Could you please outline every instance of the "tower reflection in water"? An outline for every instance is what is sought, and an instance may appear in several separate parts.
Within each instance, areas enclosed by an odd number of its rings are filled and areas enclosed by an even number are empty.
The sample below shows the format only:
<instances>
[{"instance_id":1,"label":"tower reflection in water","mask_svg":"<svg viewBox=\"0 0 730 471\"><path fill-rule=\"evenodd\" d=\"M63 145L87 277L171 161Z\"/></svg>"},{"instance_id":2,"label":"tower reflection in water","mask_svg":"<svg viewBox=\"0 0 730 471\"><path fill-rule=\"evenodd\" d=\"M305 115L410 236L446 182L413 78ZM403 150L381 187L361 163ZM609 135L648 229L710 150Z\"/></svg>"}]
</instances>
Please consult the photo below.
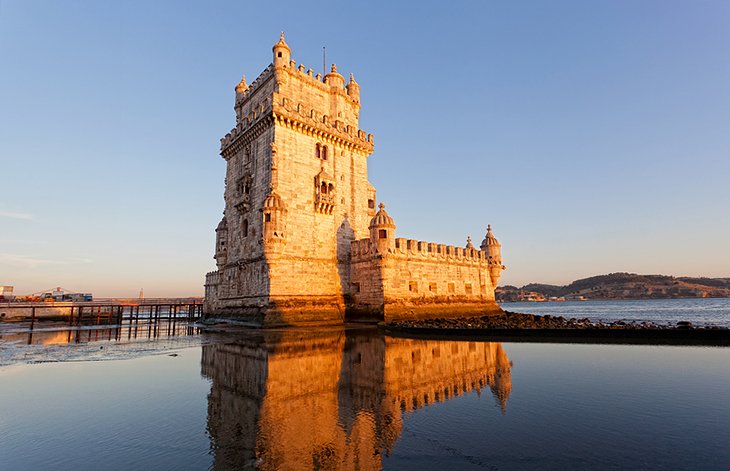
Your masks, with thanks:
<instances>
[{"instance_id":1,"label":"tower reflection in water","mask_svg":"<svg viewBox=\"0 0 730 471\"><path fill-rule=\"evenodd\" d=\"M386 337L376 331L339 331L304 333L300 331L264 332L231 343L203 345L202 371L212 382L208 405L208 427L216 469L382 469L382 453L389 454L402 432L404 413L469 392L489 387L504 413L511 389L510 362L500 343L418 340Z\"/></svg>"}]
</instances>

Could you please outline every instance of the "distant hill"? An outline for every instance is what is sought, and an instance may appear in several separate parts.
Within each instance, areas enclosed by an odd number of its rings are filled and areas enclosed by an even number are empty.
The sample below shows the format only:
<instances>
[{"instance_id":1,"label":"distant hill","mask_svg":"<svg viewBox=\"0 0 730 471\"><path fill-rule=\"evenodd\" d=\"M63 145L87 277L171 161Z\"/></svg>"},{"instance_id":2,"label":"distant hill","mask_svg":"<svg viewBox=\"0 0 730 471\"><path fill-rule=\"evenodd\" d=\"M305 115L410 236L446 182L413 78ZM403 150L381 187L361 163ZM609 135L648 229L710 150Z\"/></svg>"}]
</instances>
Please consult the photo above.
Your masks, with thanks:
<instances>
[{"instance_id":1,"label":"distant hill","mask_svg":"<svg viewBox=\"0 0 730 471\"><path fill-rule=\"evenodd\" d=\"M540 301L552 298L581 299L651 299L674 298L730 297L730 278L709 278L677 277L662 275L643 275L628 273L614 273L605 275L596 276L574 281L568 285L562 286L534 283L528 284L520 288L509 285L497 288L497 299L504 301L514 301L521 300Z\"/></svg>"}]
</instances>

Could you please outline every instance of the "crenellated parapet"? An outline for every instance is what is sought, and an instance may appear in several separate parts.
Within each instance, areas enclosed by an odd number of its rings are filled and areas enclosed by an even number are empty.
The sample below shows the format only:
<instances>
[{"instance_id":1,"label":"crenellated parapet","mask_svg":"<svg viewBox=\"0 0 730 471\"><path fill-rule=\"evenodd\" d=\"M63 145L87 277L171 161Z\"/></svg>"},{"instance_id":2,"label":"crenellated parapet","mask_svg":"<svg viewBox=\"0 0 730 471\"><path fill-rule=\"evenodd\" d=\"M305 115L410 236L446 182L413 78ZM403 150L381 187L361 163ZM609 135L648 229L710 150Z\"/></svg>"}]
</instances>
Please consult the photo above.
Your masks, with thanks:
<instances>
[{"instance_id":1,"label":"crenellated parapet","mask_svg":"<svg viewBox=\"0 0 730 471\"><path fill-rule=\"evenodd\" d=\"M360 107L360 87L351 73L347 85L333 63L331 72L323 77L291 59L291 50L284 40L283 36L273 47L274 60L249 86L243 77L235 88L236 94L235 106L236 116L236 126L221 139L221 155L227 159L260 134L273 120L278 124L316 138L365 155L373 153L374 137L357 126ZM310 90L309 95L302 95L299 90ZM316 101L311 97L320 97Z\"/></svg>"},{"instance_id":2,"label":"crenellated parapet","mask_svg":"<svg viewBox=\"0 0 730 471\"><path fill-rule=\"evenodd\" d=\"M383 255L385 256L403 259L411 258L427 260L438 260L480 264L488 266L486 253L477 249L468 249L463 247L416 240L403 238L395 238L395 250ZM372 258L376 253L375 247L370 238L355 240L351 242L351 261L363 261Z\"/></svg>"},{"instance_id":3,"label":"crenellated parapet","mask_svg":"<svg viewBox=\"0 0 730 471\"><path fill-rule=\"evenodd\" d=\"M354 76L340 73L335 64L321 74L292 59L292 51L282 35L272 48L272 61L250 84L243 75L235 86L235 125L221 140L220 154L226 162L223 220L217 229L215 258L218 271L206 276L206 314L239 316L262 326L343 322L346 318L385 321L402 318L434 317L499 312L493 293L503 269L500 246L490 230L479 248L469 238L465 247L396 237L396 224L376 198L376 191L368 179L368 158L374 150L374 136L360 128L361 94Z\"/></svg>"},{"instance_id":4,"label":"crenellated parapet","mask_svg":"<svg viewBox=\"0 0 730 471\"><path fill-rule=\"evenodd\" d=\"M326 114L322 114L315 109L309 108L303 103L297 103L287 98L275 94L274 98L277 99L273 106L274 117L279 125L292 129L309 136L315 137L323 141L338 145L368 155L374 151L374 139L373 135L350 125L346 125L343 121L337 119L333 120Z\"/></svg>"}]
</instances>

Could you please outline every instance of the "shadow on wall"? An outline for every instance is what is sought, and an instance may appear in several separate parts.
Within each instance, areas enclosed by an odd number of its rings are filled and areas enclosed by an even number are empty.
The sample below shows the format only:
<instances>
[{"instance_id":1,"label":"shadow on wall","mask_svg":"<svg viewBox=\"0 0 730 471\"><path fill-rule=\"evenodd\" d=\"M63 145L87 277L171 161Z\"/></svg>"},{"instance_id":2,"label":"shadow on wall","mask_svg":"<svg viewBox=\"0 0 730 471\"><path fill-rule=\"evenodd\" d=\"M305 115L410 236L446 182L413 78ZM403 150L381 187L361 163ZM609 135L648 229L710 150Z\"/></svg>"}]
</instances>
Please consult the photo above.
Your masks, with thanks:
<instances>
[{"instance_id":1,"label":"shadow on wall","mask_svg":"<svg viewBox=\"0 0 730 471\"><path fill-rule=\"evenodd\" d=\"M355 238L355 234L347 216L346 215L336 234L337 252L337 266L341 289L345 299L346 311L346 319L348 308L351 304L351 298L349 294L350 288L350 263L351 257L350 248L350 244Z\"/></svg>"}]
</instances>

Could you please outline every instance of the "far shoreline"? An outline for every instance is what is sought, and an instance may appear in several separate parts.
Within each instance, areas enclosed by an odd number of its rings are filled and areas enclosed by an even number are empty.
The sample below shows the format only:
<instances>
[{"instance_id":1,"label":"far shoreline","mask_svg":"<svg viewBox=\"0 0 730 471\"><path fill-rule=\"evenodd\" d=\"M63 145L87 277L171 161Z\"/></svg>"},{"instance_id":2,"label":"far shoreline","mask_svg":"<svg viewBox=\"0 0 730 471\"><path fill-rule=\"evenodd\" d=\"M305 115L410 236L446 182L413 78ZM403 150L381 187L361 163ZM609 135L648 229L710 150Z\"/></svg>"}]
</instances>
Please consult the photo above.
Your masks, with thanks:
<instances>
[{"instance_id":1,"label":"far shoreline","mask_svg":"<svg viewBox=\"0 0 730 471\"><path fill-rule=\"evenodd\" d=\"M725 347L730 346L730 329L723 328L707 329L636 329L525 329L446 328L413 327L399 327L381 324L377 326L387 335L394 337L427 340L449 340L536 343L612 344L627 345L674 345L697 346L716 346Z\"/></svg>"}]
</instances>

